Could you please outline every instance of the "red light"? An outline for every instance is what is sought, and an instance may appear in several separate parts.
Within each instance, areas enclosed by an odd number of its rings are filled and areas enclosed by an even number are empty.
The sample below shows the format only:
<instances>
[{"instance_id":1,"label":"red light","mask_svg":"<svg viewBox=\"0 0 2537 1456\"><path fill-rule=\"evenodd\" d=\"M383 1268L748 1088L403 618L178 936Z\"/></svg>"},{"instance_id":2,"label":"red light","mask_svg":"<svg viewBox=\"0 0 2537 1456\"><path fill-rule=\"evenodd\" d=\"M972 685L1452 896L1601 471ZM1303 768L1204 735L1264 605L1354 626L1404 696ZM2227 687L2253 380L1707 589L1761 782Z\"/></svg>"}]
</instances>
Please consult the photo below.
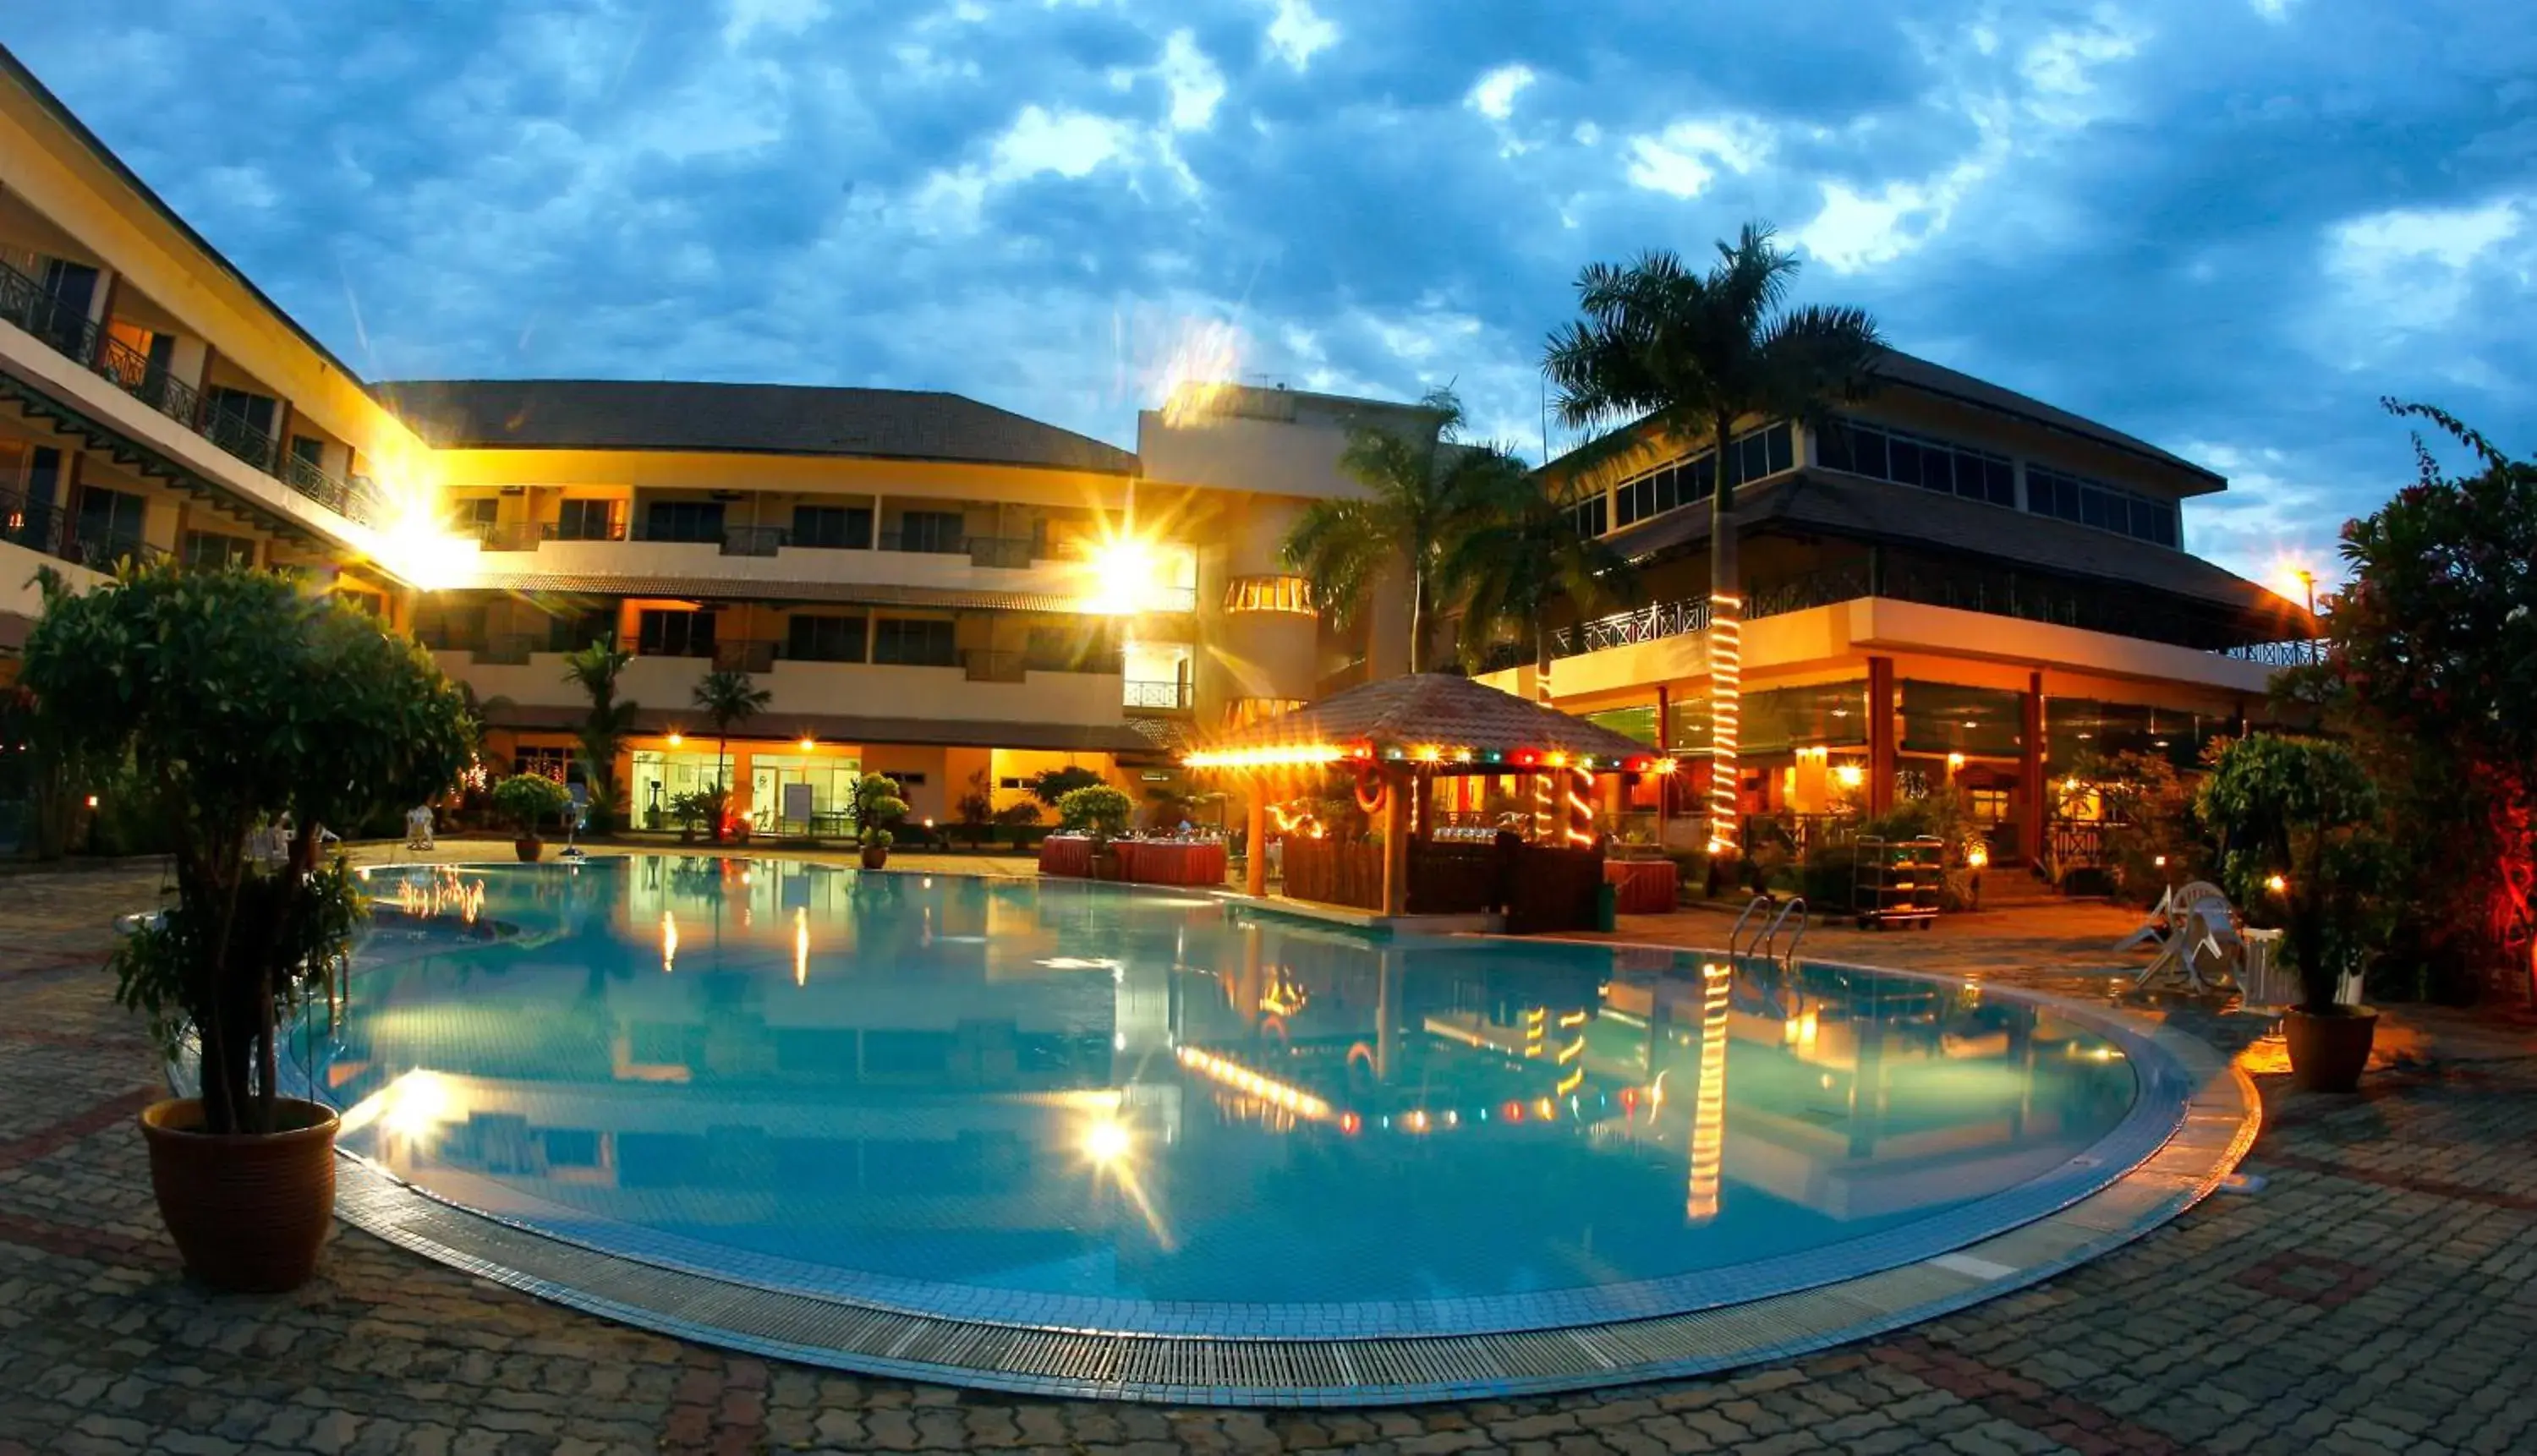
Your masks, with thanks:
<instances>
[{"instance_id":1,"label":"red light","mask_svg":"<svg viewBox=\"0 0 2537 1456\"><path fill-rule=\"evenodd\" d=\"M1504 1117L1511 1122L1521 1122L1524 1117L1524 1107L1520 1102L1510 1101L1503 1109Z\"/></svg>"},{"instance_id":2,"label":"red light","mask_svg":"<svg viewBox=\"0 0 2537 1456\"><path fill-rule=\"evenodd\" d=\"M1359 1115L1351 1111L1342 1114L1338 1124L1342 1134L1355 1135L1360 1129L1362 1124Z\"/></svg>"},{"instance_id":3,"label":"red light","mask_svg":"<svg viewBox=\"0 0 2537 1456\"><path fill-rule=\"evenodd\" d=\"M1520 766L1529 767L1537 763L1539 755L1535 750L1524 749L1517 752L1513 757L1513 762Z\"/></svg>"},{"instance_id":4,"label":"red light","mask_svg":"<svg viewBox=\"0 0 2537 1456\"><path fill-rule=\"evenodd\" d=\"M1620 1094L1620 1101L1625 1110L1634 1110L1639 1099L1637 1089L1633 1087L1624 1087Z\"/></svg>"},{"instance_id":5,"label":"red light","mask_svg":"<svg viewBox=\"0 0 2537 1456\"><path fill-rule=\"evenodd\" d=\"M1625 761L1624 766L1625 771L1633 774L1644 773L1648 768L1650 761L1647 757L1633 757Z\"/></svg>"}]
</instances>

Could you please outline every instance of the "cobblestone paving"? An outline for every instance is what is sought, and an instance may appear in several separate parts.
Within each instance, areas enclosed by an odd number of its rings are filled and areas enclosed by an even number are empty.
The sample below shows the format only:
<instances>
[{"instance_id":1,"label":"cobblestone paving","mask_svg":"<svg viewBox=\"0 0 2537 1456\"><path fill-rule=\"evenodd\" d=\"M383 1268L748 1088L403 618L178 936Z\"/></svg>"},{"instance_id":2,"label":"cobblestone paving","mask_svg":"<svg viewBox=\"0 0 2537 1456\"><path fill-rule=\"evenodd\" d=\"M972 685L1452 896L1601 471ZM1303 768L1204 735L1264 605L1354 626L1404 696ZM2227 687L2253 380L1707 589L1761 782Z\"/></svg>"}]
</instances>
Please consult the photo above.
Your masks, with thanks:
<instances>
[{"instance_id":1,"label":"cobblestone paving","mask_svg":"<svg viewBox=\"0 0 2537 1456\"><path fill-rule=\"evenodd\" d=\"M0 878L0 1451L430 1453L1035 1450L1104 1456L1210 1453L1505 1451L1559 1456L1675 1452L2511 1452L2537 1444L2537 1030L2440 1013L2406 1015L2387 1039L2399 1052L2357 1099L2304 1099L2265 1077L2268 1128L2246 1168L2269 1181L2255 1196L2221 1196L2128 1248L2033 1289L1872 1342L1726 1376L1565 1397L1348 1414L1230 1412L1032 1401L828 1374L684 1345L550 1306L341 1230L318 1281L289 1298L212 1297L186 1285L158 1227L133 1113L158 1084L151 1054L98 973L110 915L151 904L155 872L113 868ZM1886 958L1970 957L2000 978L2104 985L2082 963L2105 940L2029 921L1888 942ZM2185 1006L2213 1036L2244 1040L2236 1019Z\"/></svg>"}]
</instances>

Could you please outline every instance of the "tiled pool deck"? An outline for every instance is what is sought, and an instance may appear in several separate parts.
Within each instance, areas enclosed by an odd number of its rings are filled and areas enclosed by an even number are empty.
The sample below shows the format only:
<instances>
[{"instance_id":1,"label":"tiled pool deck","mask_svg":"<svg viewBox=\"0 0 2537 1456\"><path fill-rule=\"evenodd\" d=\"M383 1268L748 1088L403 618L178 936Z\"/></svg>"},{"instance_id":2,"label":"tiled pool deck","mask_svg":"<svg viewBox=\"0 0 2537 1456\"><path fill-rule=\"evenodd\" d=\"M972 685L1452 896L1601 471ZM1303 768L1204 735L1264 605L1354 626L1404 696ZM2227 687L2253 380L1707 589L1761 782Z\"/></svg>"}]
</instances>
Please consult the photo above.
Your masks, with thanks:
<instances>
[{"instance_id":1,"label":"tiled pool deck","mask_svg":"<svg viewBox=\"0 0 2537 1456\"><path fill-rule=\"evenodd\" d=\"M149 900L150 871L0 877L0 1448L228 1450L870 1449L1515 1450L2513 1450L2537 1445L2537 1380L2522 1353L2537 1335L2537 1070L2530 1029L2438 1012L2403 1016L2384 1039L2401 1059L2357 1100L2299 1099L2261 1072L2269 1124L2246 1169L2269 1179L2260 1195L2215 1197L2136 1243L2021 1292L1840 1349L1699 1380L1352 1414L1144 1408L990 1395L819 1371L662 1339L532 1299L346 1231L315 1285L284 1299L213 1298L184 1286L157 1228L131 1114L152 1093L152 1060L97 971L109 916ZM2103 993L2107 915L2066 909L1977 918L1921 937L1809 937L1808 956L1906 965L1926 959L2001 982ZM2224 1049L2246 1037L2246 1021L2187 1005L2153 1013ZM1690 917L1624 926L1624 938L1715 941L1716 928Z\"/></svg>"}]
</instances>

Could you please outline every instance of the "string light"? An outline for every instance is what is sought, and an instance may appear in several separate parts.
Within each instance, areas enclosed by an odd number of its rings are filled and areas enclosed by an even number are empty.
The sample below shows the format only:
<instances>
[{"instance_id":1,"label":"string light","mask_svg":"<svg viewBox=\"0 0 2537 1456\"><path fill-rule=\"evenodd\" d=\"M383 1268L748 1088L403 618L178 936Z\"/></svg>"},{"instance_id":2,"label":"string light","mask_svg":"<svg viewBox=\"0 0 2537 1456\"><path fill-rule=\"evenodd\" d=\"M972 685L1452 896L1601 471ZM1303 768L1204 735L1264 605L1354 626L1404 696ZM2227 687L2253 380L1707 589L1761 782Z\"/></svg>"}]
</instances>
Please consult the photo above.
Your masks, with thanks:
<instances>
[{"instance_id":1,"label":"string light","mask_svg":"<svg viewBox=\"0 0 2537 1456\"><path fill-rule=\"evenodd\" d=\"M1705 985L1701 1039L1701 1057L1695 1096L1686 1212L1691 1221L1704 1222L1718 1216L1723 1176L1724 1075L1732 975L1728 966L1710 962L1702 966Z\"/></svg>"},{"instance_id":2,"label":"string light","mask_svg":"<svg viewBox=\"0 0 2537 1456\"><path fill-rule=\"evenodd\" d=\"M1713 593L1708 633L1711 673L1712 729L1710 801L1711 839L1713 854L1732 854L1739 829L1738 753L1740 730L1740 597Z\"/></svg>"}]
</instances>

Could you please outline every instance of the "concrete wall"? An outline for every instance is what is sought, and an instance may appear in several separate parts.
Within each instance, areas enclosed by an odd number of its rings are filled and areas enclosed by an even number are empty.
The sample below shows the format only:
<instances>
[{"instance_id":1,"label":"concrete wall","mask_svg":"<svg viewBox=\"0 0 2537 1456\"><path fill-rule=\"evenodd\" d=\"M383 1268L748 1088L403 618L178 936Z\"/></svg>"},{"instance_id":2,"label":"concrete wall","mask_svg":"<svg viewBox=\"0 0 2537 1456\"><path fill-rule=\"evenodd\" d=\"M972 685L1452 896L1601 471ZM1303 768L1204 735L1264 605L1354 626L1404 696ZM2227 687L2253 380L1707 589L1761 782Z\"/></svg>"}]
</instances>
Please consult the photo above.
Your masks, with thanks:
<instances>
[{"instance_id":1,"label":"concrete wall","mask_svg":"<svg viewBox=\"0 0 2537 1456\"><path fill-rule=\"evenodd\" d=\"M1121 678L1116 674L1030 672L1023 683L970 682L958 668L815 663L778 660L771 671L755 674L756 684L775 693L770 705L749 727L754 733L784 735L795 731L786 715L938 719L964 722L1108 726L1123 723ZM471 685L481 699L499 695L525 707L580 707L588 700L564 678L561 654L537 653L521 665L479 665L466 651L434 654L448 674ZM701 658L636 657L620 678L619 695L646 706L687 715L689 734L705 731L703 716L690 710L692 688L712 665Z\"/></svg>"}]
</instances>

